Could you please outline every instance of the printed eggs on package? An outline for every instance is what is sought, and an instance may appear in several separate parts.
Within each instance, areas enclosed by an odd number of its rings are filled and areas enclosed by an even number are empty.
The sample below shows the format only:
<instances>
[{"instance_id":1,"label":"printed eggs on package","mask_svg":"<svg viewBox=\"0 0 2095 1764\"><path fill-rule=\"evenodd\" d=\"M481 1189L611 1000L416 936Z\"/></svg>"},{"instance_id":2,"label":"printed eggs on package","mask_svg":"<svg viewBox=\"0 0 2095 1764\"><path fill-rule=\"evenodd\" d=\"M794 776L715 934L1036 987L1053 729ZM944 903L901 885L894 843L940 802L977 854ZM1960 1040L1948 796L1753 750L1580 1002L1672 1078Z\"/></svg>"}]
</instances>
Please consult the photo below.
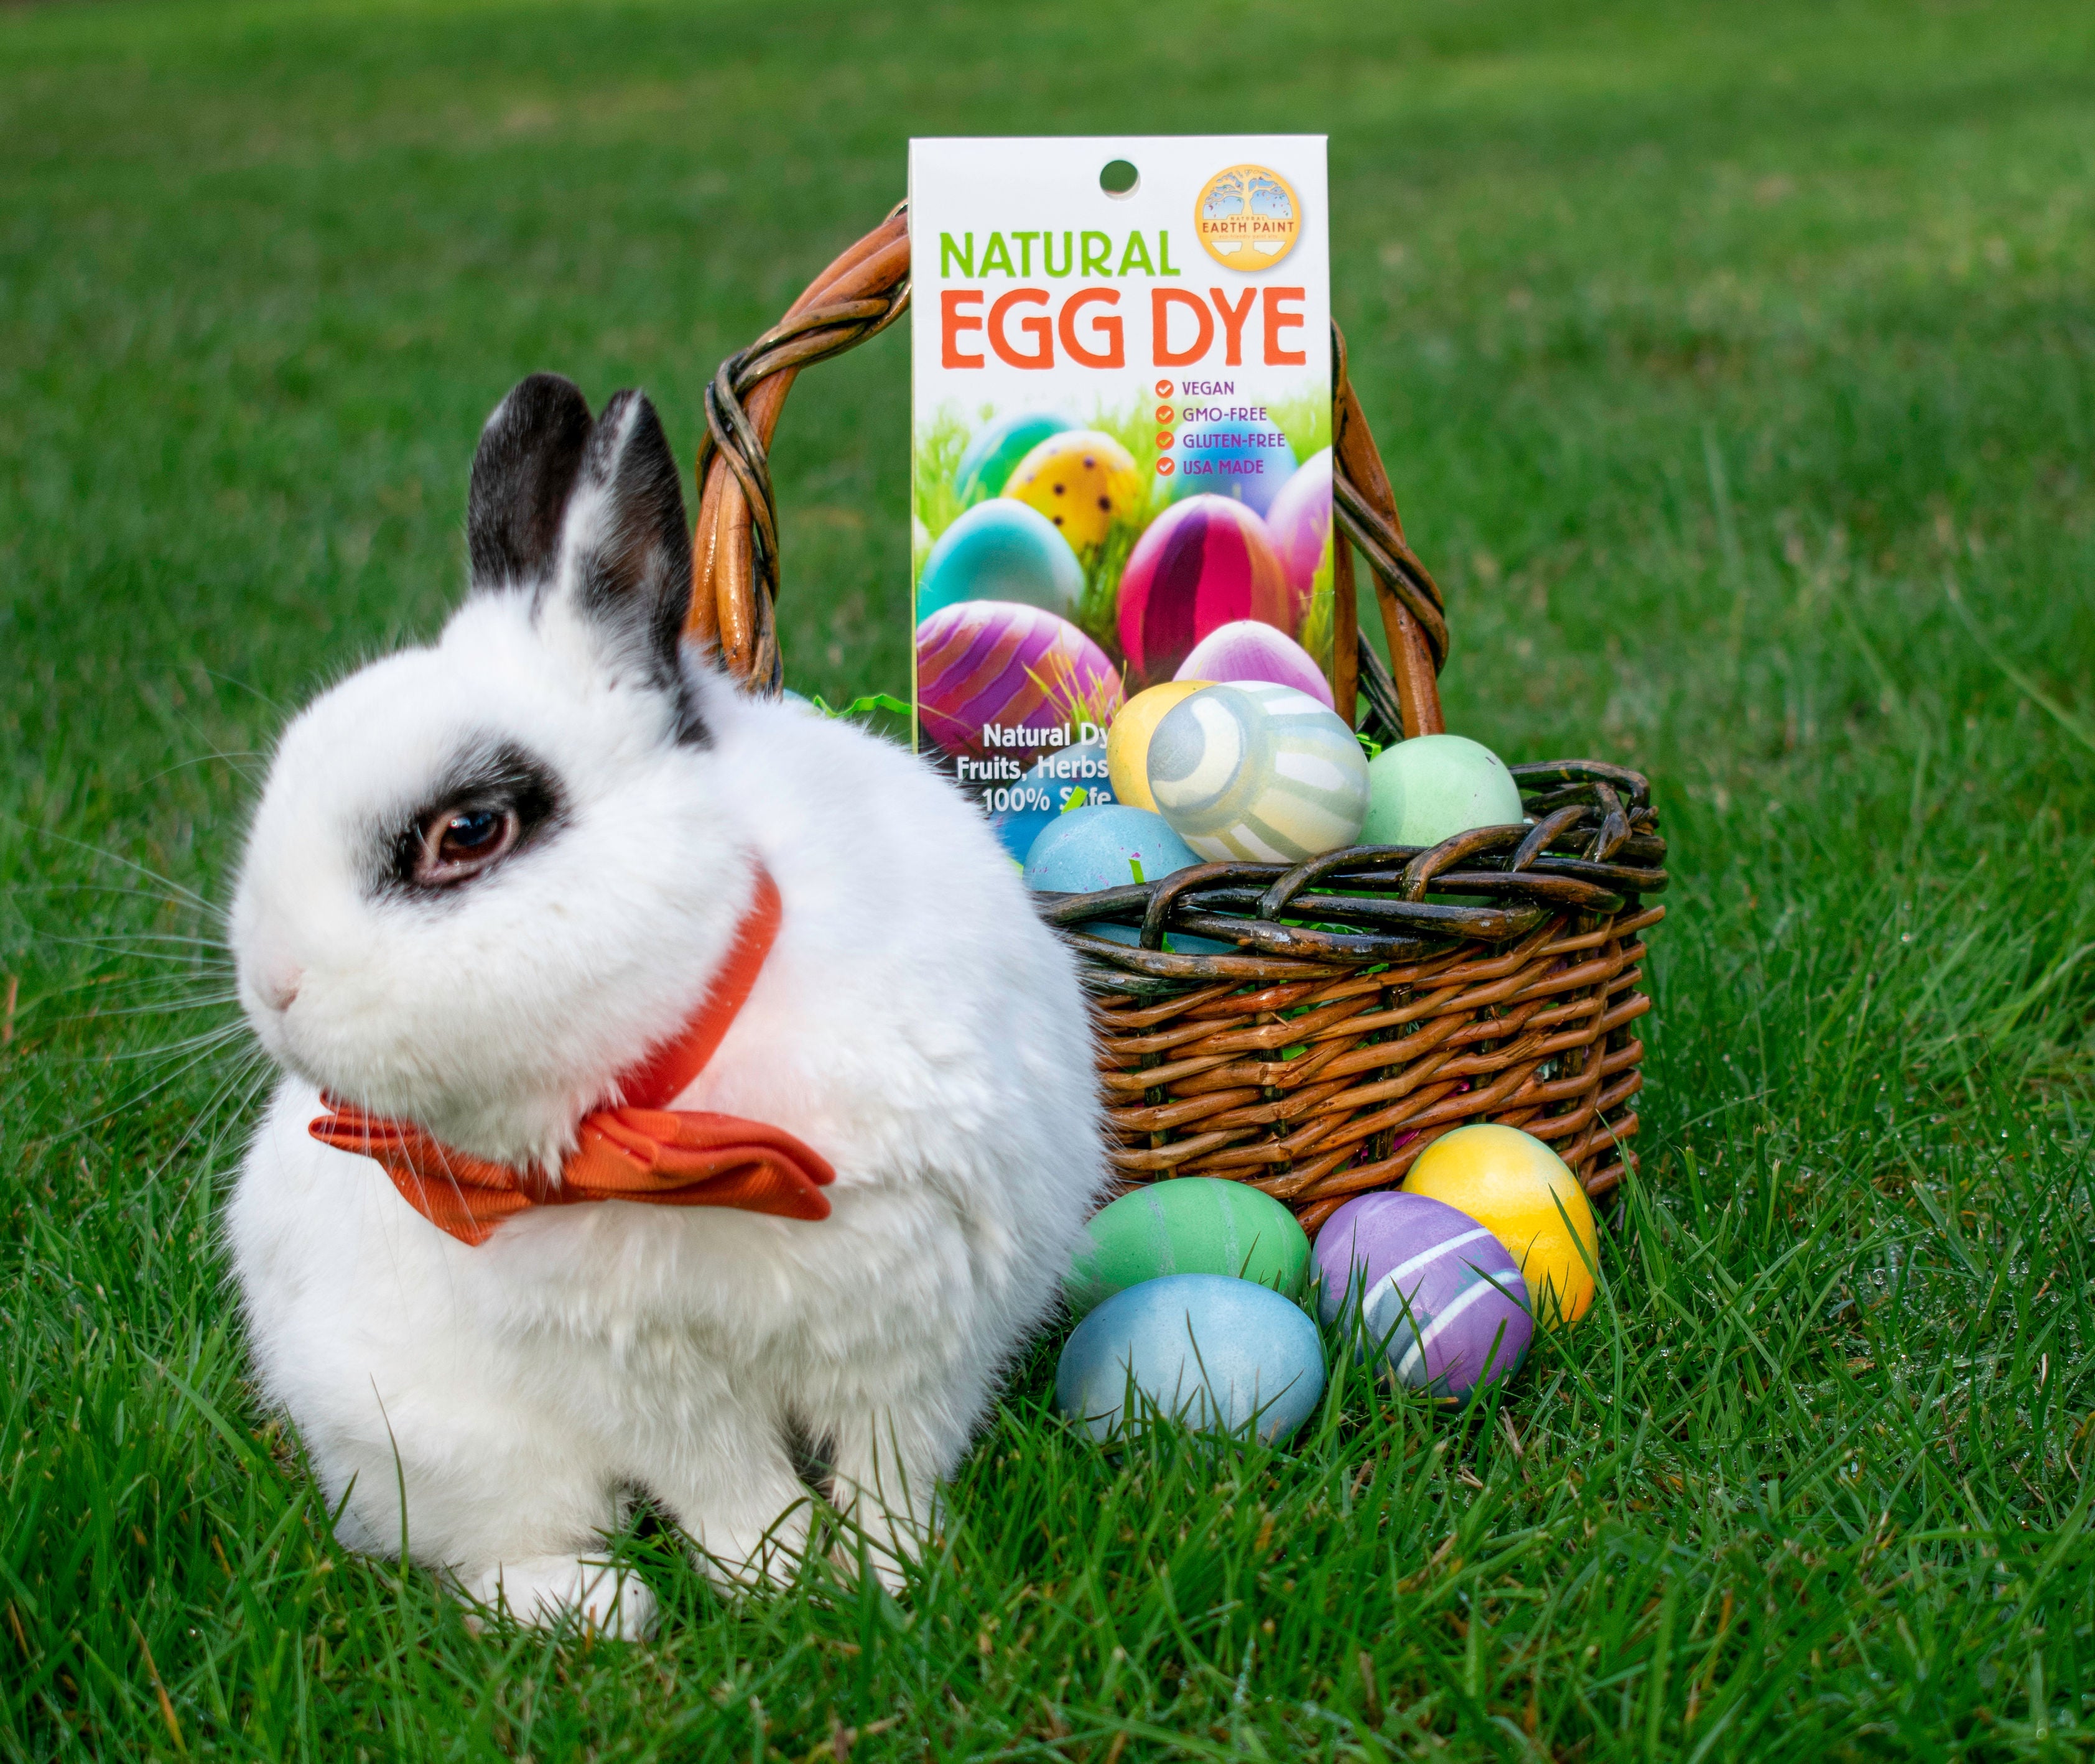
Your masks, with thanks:
<instances>
[{"instance_id":1,"label":"printed eggs on package","mask_svg":"<svg viewBox=\"0 0 2095 1764\"><path fill-rule=\"evenodd\" d=\"M1230 683L1262 682L1291 686L1313 697L1329 708L1334 705L1333 692L1323 673L1307 651L1282 632L1259 621L1244 619L1218 627L1195 647L1178 670L1181 680Z\"/></svg>"},{"instance_id":2,"label":"printed eggs on package","mask_svg":"<svg viewBox=\"0 0 2095 1764\"><path fill-rule=\"evenodd\" d=\"M1465 737L1445 734L1413 737L1384 748L1369 767L1370 805L1361 839L1367 844L1428 847L1474 828L1518 824L1525 818L1519 790L1508 768L1491 750Z\"/></svg>"},{"instance_id":3,"label":"printed eggs on package","mask_svg":"<svg viewBox=\"0 0 2095 1764\"><path fill-rule=\"evenodd\" d=\"M1138 1435L1152 1411L1200 1429L1230 1434L1250 1429L1269 1442L1291 1436L1314 1411L1326 1385L1322 1342L1316 1325L1295 1302L1261 1284L1218 1275L1186 1273L1147 1281L1104 1300L1077 1326L1062 1350L1056 1379L1056 1408L1100 1441Z\"/></svg>"},{"instance_id":4,"label":"printed eggs on package","mask_svg":"<svg viewBox=\"0 0 2095 1764\"><path fill-rule=\"evenodd\" d=\"M982 791L991 808L991 821L1008 854L1022 865L1040 832L1066 809L1076 790L1085 791L1087 804L1101 805L1113 802L1106 743L1095 738L1048 751L1025 772L1016 788L994 786ZM1012 805L1000 810L993 806L1000 800Z\"/></svg>"},{"instance_id":5,"label":"printed eggs on package","mask_svg":"<svg viewBox=\"0 0 2095 1764\"><path fill-rule=\"evenodd\" d=\"M1002 494L1031 507L1047 518L1079 555L1096 550L1114 525L1133 518L1141 499L1142 482L1133 457L1117 440L1097 430L1081 430L1056 434L1039 442L1013 468Z\"/></svg>"},{"instance_id":6,"label":"printed eggs on package","mask_svg":"<svg viewBox=\"0 0 2095 1764\"><path fill-rule=\"evenodd\" d=\"M973 438L962 455L954 473L954 488L963 504L1000 495L1018 463L1039 444L1051 436L1075 429L1076 424L1058 414L1021 411L990 423Z\"/></svg>"},{"instance_id":7,"label":"printed eggs on package","mask_svg":"<svg viewBox=\"0 0 2095 1764\"><path fill-rule=\"evenodd\" d=\"M1576 1176L1546 1143L1517 1128L1481 1122L1457 1129L1431 1143L1413 1164L1403 1184L1404 1191L1444 1201L1492 1230L1522 1270L1535 1317L1547 1329L1579 1321L1595 1296L1598 1251L1597 1230L1591 1204Z\"/></svg>"},{"instance_id":8,"label":"printed eggs on package","mask_svg":"<svg viewBox=\"0 0 2095 1764\"><path fill-rule=\"evenodd\" d=\"M1332 525L1332 453L1328 446L1311 455L1282 486L1265 516L1268 529L1294 598L1296 625L1310 605L1317 572L1322 563Z\"/></svg>"},{"instance_id":9,"label":"printed eggs on package","mask_svg":"<svg viewBox=\"0 0 2095 1764\"><path fill-rule=\"evenodd\" d=\"M1113 1294L1155 1278L1186 1273L1222 1274L1265 1285L1290 1298L1300 1296L1309 1260L1309 1244L1296 1217L1281 1202L1243 1183L1207 1177L1153 1181L1109 1204L1087 1222L1063 1288L1071 1313L1080 1318Z\"/></svg>"},{"instance_id":10,"label":"printed eggs on package","mask_svg":"<svg viewBox=\"0 0 2095 1764\"><path fill-rule=\"evenodd\" d=\"M1278 684L1215 685L1193 694L1165 715L1149 746L1148 782L1160 811L1194 851L1211 860L1291 863L1356 843L1368 804L1367 763L1353 734L1334 712L1305 694Z\"/></svg>"},{"instance_id":11,"label":"printed eggs on package","mask_svg":"<svg viewBox=\"0 0 2095 1764\"><path fill-rule=\"evenodd\" d=\"M1283 629L1290 624L1292 596L1266 530L1257 514L1239 503L1214 496L1196 495L1168 507L1144 532L1128 558L1117 591L1117 626L1121 645L1135 677L1148 684L1171 678L1200 640L1222 625L1250 618Z\"/></svg>"},{"instance_id":12,"label":"printed eggs on package","mask_svg":"<svg viewBox=\"0 0 2095 1764\"><path fill-rule=\"evenodd\" d=\"M1413 1193L1376 1192L1357 1196L1335 1210L1319 1231L1315 1248L1320 1314L1328 1326L1353 1312L1368 1351L1382 1352L1400 1382L1444 1397L1465 1396L1480 1383L1510 1379L1527 1352L1535 1329L1526 1286L1513 1257L1488 1228L1453 1206Z\"/></svg>"},{"instance_id":13,"label":"printed eggs on package","mask_svg":"<svg viewBox=\"0 0 2095 1764\"><path fill-rule=\"evenodd\" d=\"M1044 729L1086 721L1103 724L1119 706L1122 695L1119 673L1100 647L1070 622L1039 608L1012 603L970 599L948 606L920 621L915 639L919 708L924 730L945 752L978 756L998 744L983 734L985 725Z\"/></svg>"},{"instance_id":14,"label":"printed eggs on package","mask_svg":"<svg viewBox=\"0 0 2095 1764\"><path fill-rule=\"evenodd\" d=\"M933 545L918 579L917 611L919 621L951 605L970 600L999 601L1035 606L1066 618L1075 612L1083 588L1083 570L1069 545L1047 518L1024 503L1000 499L977 504L956 518Z\"/></svg>"},{"instance_id":15,"label":"printed eggs on package","mask_svg":"<svg viewBox=\"0 0 2095 1764\"><path fill-rule=\"evenodd\" d=\"M1296 458L1283 431L1267 418L1261 416L1240 420L1223 420L1202 422L1186 428L1178 436L1176 472L1171 481L1174 500L1212 494L1238 502L1263 516L1296 469Z\"/></svg>"},{"instance_id":16,"label":"printed eggs on package","mask_svg":"<svg viewBox=\"0 0 2095 1764\"><path fill-rule=\"evenodd\" d=\"M1156 806L1148 783L1148 751L1157 723L1169 709L1210 681L1185 679L1150 687L1129 698L1113 718L1108 734L1108 756L1113 791L1117 802L1153 810Z\"/></svg>"}]
</instances>

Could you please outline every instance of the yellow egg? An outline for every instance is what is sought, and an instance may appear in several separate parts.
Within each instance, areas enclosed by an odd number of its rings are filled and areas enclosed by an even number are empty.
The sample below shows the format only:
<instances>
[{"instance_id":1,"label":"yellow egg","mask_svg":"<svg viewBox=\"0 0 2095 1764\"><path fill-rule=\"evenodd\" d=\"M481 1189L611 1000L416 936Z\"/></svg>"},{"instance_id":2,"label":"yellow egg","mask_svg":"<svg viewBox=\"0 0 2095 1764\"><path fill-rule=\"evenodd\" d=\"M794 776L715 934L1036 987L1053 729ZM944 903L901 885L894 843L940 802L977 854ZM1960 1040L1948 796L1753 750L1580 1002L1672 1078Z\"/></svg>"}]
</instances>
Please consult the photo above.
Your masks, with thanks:
<instances>
[{"instance_id":1,"label":"yellow egg","mask_svg":"<svg viewBox=\"0 0 2095 1764\"><path fill-rule=\"evenodd\" d=\"M1108 775L1116 801L1155 812L1156 805L1148 777L1148 753L1156 725L1165 714L1186 697L1212 682L1200 681L1173 681L1149 688L1126 701L1115 715L1109 727L1107 743Z\"/></svg>"},{"instance_id":2,"label":"yellow egg","mask_svg":"<svg viewBox=\"0 0 2095 1764\"><path fill-rule=\"evenodd\" d=\"M1457 1129L1431 1144L1413 1165L1402 1187L1456 1207L1490 1230L1521 1265L1537 1322L1547 1328L1579 1321L1593 1302L1598 1254L1597 1229L1590 1203L1575 1175L1546 1143L1521 1130L1495 1124L1477 1124Z\"/></svg>"},{"instance_id":3,"label":"yellow egg","mask_svg":"<svg viewBox=\"0 0 2095 1764\"><path fill-rule=\"evenodd\" d=\"M1119 442L1100 432L1079 430L1053 435L1037 444L1014 468L1002 494L1031 506L1048 518L1079 554L1096 549L1114 524L1128 522L1135 514L1142 484L1134 458Z\"/></svg>"}]
</instances>

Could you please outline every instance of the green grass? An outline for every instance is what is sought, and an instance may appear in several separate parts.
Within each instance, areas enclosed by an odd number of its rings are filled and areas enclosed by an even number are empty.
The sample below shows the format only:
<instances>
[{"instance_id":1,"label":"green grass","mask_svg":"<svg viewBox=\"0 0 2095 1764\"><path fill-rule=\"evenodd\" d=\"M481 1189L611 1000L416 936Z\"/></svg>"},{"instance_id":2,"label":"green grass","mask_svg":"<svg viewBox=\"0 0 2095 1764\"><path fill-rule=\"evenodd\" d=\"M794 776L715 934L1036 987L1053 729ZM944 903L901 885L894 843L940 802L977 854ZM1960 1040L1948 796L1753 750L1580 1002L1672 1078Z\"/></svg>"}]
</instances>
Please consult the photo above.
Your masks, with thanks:
<instances>
[{"instance_id":1,"label":"green grass","mask_svg":"<svg viewBox=\"0 0 2095 1764\"><path fill-rule=\"evenodd\" d=\"M20 992L0 1069L0 1749L17 1757L1035 1758L2071 1757L2095 1744L2091 1074L2095 1043L2095 16L2082 4L1481 4L830 7L314 2L300 7L59 5L0 10L0 965ZM207 938L280 711L364 656L436 626L457 590L464 480L477 424L515 377L554 366L603 395L644 381L688 454L705 377L901 192L908 133L1232 127L1331 133L1337 311L1414 542L1449 590L1451 721L1514 759L1592 753L1652 773L1676 858L1654 969L1644 1155L1593 1319L1541 1347L1499 1413L1448 1418L1348 1379L1287 1453L1212 1455L1166 1442L1116 1461L1070 1441L1044 1413L1052 1344L1029 1364L952 1491L945 1547L899 1602L843 1585L725 1607L659 1536L635 1535L669 1612L646 1646L473 1634L423 1575L341 1553L289 1442L253 1401L213 1229L252 1100L236 1049L170 1046L226 1023ZM907 685L907 355L899 333L803 380L779 446L791 677L831 699Z\"/></svg>"}]
</instances>

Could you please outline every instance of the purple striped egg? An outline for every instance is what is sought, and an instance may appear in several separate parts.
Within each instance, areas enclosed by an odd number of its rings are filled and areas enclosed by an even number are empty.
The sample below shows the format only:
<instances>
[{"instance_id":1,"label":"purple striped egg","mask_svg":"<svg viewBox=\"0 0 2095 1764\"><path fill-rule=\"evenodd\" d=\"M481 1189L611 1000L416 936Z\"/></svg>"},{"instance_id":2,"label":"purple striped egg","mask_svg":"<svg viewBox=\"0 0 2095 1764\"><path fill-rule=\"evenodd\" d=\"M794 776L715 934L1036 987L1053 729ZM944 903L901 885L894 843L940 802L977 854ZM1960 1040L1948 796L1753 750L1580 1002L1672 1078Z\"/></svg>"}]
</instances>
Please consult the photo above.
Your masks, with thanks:
<instances>
[{"instance_id":1,"label":"purple striped egg","mask_svg":"<svg viewBox=\"0 0 2095 1764\"><path fill-rule=\"evenodd\" d=\"M1351 1313L1400 1382L1443 1398L1460 1399L1483 1383L1504 1382L1518 1370L1531 1344L1534 1326L1529 1296L1518 1264L1491 1230L1452 1205L1408 1192L1363 1194L1338 1209L1323 1225L1314 1244L1321 1314L1327 1325Z\"/></svg>"},{"instance_id":2,"label":"purple striped egg","mask_svg":"<svg viewBox=\"0 0 2095 1764\"><path fill-rule=\"evenodd\" d=\"M1043 730L1089 722L1103 730L1125 696L1119 673L1096 643L1070 622L1039 607L991 600L957 602L929 614L917 627L915 639L919 713L925 733L947 754L980 756L995 747L1049 745L1012 736L1013 730Z\"/></svg>"}]
</instances>

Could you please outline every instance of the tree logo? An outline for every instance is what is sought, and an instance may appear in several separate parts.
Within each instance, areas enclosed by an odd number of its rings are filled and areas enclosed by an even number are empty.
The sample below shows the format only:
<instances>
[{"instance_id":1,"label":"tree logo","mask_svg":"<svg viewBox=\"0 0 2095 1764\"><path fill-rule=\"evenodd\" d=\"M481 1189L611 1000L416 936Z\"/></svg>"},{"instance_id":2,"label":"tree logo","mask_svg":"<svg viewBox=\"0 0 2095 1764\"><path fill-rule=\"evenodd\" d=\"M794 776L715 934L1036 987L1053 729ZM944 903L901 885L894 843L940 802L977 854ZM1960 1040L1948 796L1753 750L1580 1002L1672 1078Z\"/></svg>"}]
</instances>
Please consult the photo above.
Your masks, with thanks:
<instances>
[{"instance_id":1,"label":"tree logo","mask_svg":"<svg viewBox=\"0 0 2095 1764\"><path fill-rule=\"evenodd\" d=\"M1277 173L1264 167L1244 163L1219 172L1203 188L1196 202L1196 224L1201 244L1214 260L1226 268L1245 272L1265 271L1280 262L1295 245L1301 224L1300 203L1294 188Z\"/></svg>"}]
</instances>

